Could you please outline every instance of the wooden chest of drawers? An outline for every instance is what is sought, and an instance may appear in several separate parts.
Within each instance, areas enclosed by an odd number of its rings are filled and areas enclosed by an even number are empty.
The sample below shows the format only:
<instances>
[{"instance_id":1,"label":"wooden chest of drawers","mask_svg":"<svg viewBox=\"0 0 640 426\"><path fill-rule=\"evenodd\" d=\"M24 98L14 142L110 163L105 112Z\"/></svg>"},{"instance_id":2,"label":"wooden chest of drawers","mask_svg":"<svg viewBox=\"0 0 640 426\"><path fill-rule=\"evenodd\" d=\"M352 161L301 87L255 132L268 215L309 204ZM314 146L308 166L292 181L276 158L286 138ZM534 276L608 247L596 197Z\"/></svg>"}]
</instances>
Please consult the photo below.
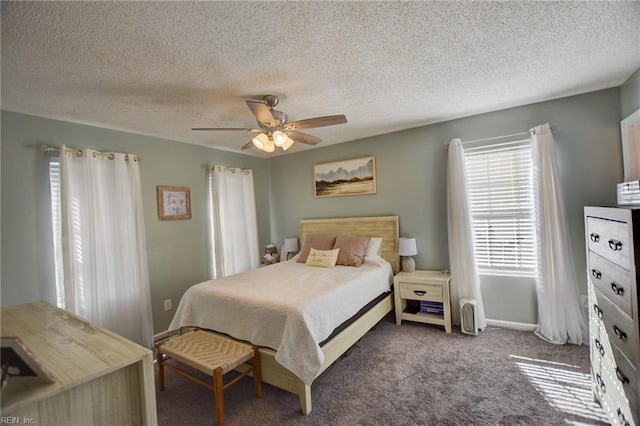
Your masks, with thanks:
<instances>
[{"instance_id":1,"label":"wooden chest of drawers","mask_svg":"<svg viewBox=\"0 0 640 426\"><path fill-rule=\"evenodd\" d=\"M638 306L640 262L640 209L627 208L585 207L585 217L588 277L590 349L593 394L608 414L612 424L629 425L640 424L640 332Z\"/></svg>"},{"instance_id":2,"label":"wooden chest of drawers","mask_svg":"<svg viewBox=\"0 0 640 426\"><path fill-rule=\"evenodd\" d=\"M152 351L46 302L36 302L2 309L1 335L5 337L18 337L42 366L55 380L51 383L32 377L9 377L2 389L0 424L11 423L42 425L131 425L152 426L157 425L157 416Z\"/></svg>"}]
</instances>

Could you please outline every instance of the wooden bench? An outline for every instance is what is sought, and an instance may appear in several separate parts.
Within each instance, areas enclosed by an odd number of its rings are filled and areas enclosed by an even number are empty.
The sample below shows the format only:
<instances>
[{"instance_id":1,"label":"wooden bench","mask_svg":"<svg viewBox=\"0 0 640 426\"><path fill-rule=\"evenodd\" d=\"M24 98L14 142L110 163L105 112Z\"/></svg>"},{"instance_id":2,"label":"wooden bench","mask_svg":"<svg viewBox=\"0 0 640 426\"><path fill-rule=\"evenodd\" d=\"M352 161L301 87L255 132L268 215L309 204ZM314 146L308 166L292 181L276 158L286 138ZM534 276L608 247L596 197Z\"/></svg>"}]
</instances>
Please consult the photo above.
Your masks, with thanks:
<instances>
[{"instance_id":1,"label":"wooden bench","mask_svg":"<svg viewBox=\"0 0 640 426\"><path fill-rule=\"evenodd\" d=\"M224 422L224 406L223 391L253 371L255 393L257 397L262 397L262 389L260 365L260 355L257 347L238 342L206 331L197 329L171 339L156 344L158 364L158 383L160 391L164 390L164 366L185 377L214 391L214 394L218 424L222 426ZM206 382L177 366L166 361L171 358L181 363L189 366L213 377L213 385ZM226 384L223 383L223 375L244 363L249 364L249 368Z\"/></svg>"}]
</instances>

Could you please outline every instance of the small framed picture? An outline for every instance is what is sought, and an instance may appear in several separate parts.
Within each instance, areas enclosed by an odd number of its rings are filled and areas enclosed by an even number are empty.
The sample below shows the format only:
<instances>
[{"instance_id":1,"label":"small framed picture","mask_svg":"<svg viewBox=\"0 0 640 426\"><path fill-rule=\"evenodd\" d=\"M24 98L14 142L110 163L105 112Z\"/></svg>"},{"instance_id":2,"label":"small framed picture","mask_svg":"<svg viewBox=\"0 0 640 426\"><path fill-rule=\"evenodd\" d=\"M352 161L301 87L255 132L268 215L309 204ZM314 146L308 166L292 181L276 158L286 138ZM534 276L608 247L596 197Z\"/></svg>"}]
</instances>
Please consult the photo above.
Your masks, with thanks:
<instances>
[{"instance_id":1,"label":"small framed picture","mask_svg":"<svg viewBox=\"0 0 640 426\"><path fill-rule=\"evenodd\" d=\"M191 219L190 190L188 187L167 186L157 186L157 194L158 212L159 220L178 220Z\"/></svg>"}]
</instances>

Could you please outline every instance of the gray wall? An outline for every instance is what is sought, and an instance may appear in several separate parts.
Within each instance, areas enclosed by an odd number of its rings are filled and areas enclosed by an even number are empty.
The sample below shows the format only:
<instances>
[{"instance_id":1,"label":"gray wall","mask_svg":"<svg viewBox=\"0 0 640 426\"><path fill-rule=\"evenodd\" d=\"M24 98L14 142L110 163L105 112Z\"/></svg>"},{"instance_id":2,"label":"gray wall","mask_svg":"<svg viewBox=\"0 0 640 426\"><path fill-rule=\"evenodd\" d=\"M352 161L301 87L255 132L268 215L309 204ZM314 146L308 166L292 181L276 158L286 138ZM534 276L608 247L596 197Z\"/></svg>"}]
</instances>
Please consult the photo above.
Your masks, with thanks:
<instances>
[{"instance_id":1,"label":"gray wall","mask_svg":"<svg viewBox=\"0 0 640 426\"><path fill-rule=\"evenodd\" d=\"M570 226L572 246L581 293L586 294L583 210L584 205L615 204L615 185L622 180L622 161L620 137L620 97L618 88L606 90L470 117L275 158L271 160L272 196L272 239L282 245L284 238L298 235L298 219L306 218L375 215L398 215L400 220L400 235L417 238L418 253L415 258L418 269L445 269L449 267L448 257L446 176L447 150L442 143L456 137L467 140L524 132L536 125L548 122L556 127L554 134L557 143L562 183ZM345 197L313 198L313 164L375 155L377 171L377 194ZM501 278L489 281L483 278L482 289L488 318L509 321L535 324L538 320L534 284Z\"/></svg>"},{"instance_id":2,"label":"gray wall","mask_svg":"<svg viewBox=\"0 0 640 426\"><path fill-rule=\"evenodd\" d=\"M157 333L167 328L174 311L163 312L162 300L171 298L175 307L183 293L190 285L208 278L206 229L204 217L205 165L212 162L254 170L261 246L271 241L280 246L286 237L298 236L298 220L304 218L370 215L399 215L401 236L417 237L419 254L415 258L418 269L445 269L449 266L446 209L446 170L447 150L443 143L456 136L466 140L521 132L546 121L554 125L575 261L582 293L586 286L582 211L585 205L615 204L615 184L623 178L620 139L621 98L638 100L623 87L490 113L273 158L268 160L166 140L2 111L2 197L1 251L2 255L2 307L41 299L55 301L51 239L47 157L37 149L40 144L63 145L136 153L143 158L141 169L155 328ZM314 199L312 171L314 164L370 155L376 156L378 192L374 195ZM483 279L482 288L488 318L527 323L536 323L535 292L531 284L502 279L487 281ZM157 221L155 185L182 185L191 187L193 220L188 221Z\"/></svg>"},{"instance_id":3,"label":"gray wall","mask_svg":"<svg viewBox=\"0 0 640 426\"><path fill-rule=\"evenodd\" d=\"M166 330L182 295L190 285L209 279L209 270L205 205L206 165L210 163L252 169L254 174L260 245L266 244L269 239L269 163L265 159L150 137L2 111L1 180L2 184L1 263L1 302L3 307L38 300L45 300L55 303L55 283L53 265L48 174L48 156L37 149L42 144L92 148L105 151L131 152L143 158L140 165L150 273L154 326L156 332ZM157 213L156 185L189 186L191 191L192 219L181 221L159 221ZM173 310L165 313L163 306L164 299L173 299Z\"/></svg>"},{"instance_id":4,"label":"gray wall","mask_svg":"<svg viewBox=\"0 0 640 426\"><path fill-rule=\"evenodd\" d=\"M630 76L620 88L621 108L621 119L625 118L639 109L640 109L640 69L638 69Z\"/></svg>"}]
</instances>

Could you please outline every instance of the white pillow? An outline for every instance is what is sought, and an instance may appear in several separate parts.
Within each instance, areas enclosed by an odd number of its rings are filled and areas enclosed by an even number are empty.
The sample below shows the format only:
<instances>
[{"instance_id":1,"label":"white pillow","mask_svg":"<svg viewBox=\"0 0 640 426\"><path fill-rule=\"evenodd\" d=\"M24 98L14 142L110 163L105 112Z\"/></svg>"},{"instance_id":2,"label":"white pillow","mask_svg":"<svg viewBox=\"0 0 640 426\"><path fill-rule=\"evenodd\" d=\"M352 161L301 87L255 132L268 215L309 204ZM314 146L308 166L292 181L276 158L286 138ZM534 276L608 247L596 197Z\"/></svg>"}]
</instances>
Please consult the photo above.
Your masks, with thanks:
<instances>
[{"instance_id":1,"label":"white pillow","mask_svg":"<svg viewBox=\"0 0 640 426\"><path fill-rule=\"evenodd\" d=\"M336 264L340 248L329 250L317 250L311 247L309 254L305 263L305 265L309 266L313 266L329 268L333 268Z\"/></svg>"},{"instance_id":2,"label":"white pillow","mask_svg":"<svg viewBox=\"0 0 640 426\"><path fill-rule=\"evenodd\" d=\"M382 254L382 237L371 237L370 240L368 247L367 252L365 256L381 256Z\"/></svg>"}]
</instances>

